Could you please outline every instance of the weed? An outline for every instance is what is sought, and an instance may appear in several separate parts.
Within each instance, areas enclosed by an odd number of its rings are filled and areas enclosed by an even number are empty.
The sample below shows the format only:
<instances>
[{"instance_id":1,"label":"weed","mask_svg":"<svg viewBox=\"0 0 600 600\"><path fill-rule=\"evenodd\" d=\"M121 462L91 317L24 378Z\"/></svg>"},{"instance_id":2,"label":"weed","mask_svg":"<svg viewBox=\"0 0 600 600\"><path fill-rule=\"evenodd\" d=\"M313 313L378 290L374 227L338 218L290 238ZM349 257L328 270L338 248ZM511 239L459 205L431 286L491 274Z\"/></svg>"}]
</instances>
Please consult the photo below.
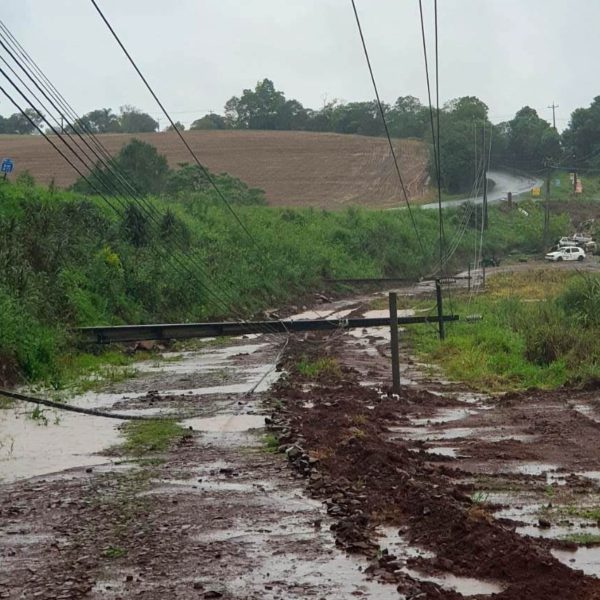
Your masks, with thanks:
<instances>
[{"instance_id":1,"label":"weed","mask_svg":"<svg viewBox=\"0 0 600 600\"><path fill-rule=\"evenodd\" d=\"M39 406L41 405L36 405L34 409L27 415L30 419L36 422L41 425L47 426L49 423L48 419L45 414L45 411Z\"/></svg>"},{"instance_id":2,"label":"weed","mask_svg":"<svg viewBox=\"0 0 600 600\"><path fill-rule=\"evenodd\" d=\"M122 429L125 437L125 442L117 448L126 454L140 456L149 453L166 451L173 442L180 439L187 434L187 430L172 420L157 420L147 421L131 421L125 424Z\"/></svg>"},{"instance_id":3,"label":"weed","mask_svg":"<svg viewBox=\"0 0 600 600\"><path fill-rule=\"evenodd\" d=\"M319 377L326 376L338 377L342 374L338 363L334 358L326 357L320 358L312 361L304 357L296 364L296 369L300 374L309 379L318 379Z\"/></svg>"},{"instance_id":4,"label":"weed","mask_svg":"<svg viewBox=\"0 0 600 600\"><path fill-rule=\"evenodd\" d=\"M109 546L108 548L104 549L102 553L104 557L112 559L117 559L126 556L127 552L126 550L120 547L116 546Z\"/></svg>"},{"instance_id":5,"label":"weed","mask_svg":"<svg viewBox=\"0 0 600 600\"><path fill-rule=\"evenodd\" d=\"M579 545L591 546L592 545L600 545L600 534L582 533L572 533L560 537L561 540L572 542Z\"/></svg>"},{"instance_id":6,"label":"weed","mask_svg":"<svg viewBox=\"0 0 600 600\"><path fill-rule=\"evenodd\" d=\"M279 442L277 437L271 433L267 433L262 437L265 452L270 452L272 453L277 452L279 446Z\"/></svg>"},{"instance_id":7,"label":"weed","mask_svg":"<svg viewBox=\"0 0 600 600\"><path fill-rule=\"evenodd\" d=\"M487 504L489 497L489 492L485 491L478 491L471 494L470 498L473 504L480 505Z\"/></svg>"}]
</instances>

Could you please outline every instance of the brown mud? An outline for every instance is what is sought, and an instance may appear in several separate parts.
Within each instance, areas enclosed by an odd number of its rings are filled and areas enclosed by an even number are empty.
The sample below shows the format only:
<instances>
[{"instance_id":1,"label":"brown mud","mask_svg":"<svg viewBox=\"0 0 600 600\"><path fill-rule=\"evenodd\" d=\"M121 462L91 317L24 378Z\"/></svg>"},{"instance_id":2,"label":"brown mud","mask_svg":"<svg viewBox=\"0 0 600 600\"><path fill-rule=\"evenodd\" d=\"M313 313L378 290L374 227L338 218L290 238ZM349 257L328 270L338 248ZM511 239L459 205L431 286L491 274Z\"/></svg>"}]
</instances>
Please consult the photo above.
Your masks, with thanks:
<instances>
[{"instance_id":1,"label":"brown mud","mask_svg":"<svg viewBox=\"0 0 600 600\"><path fill-rule=\"evenodd\" d=\"M88 463L68 470L43 468L42 475L0 482L0 598L97 599L227 598L231 599L346 598L499 598L503 600L600 599L600 468L597 457L600 414L597 390L563 390L488 397L447 381L434 367L416 362L403 344L401 397L389 395L389 341L386 329L371 330L291 337L282 360L282 338L254 337L185 353L162 365L140 365L140 376L80 400L108 411L174 415L190 430L166 451L133 458L113 449L104 464ZM53 432L56 446L73 447L74 429L48 419L46 437ZM322 304L317 310L367 312L369 298ZM297 366L326 356L328 367L313 377L302 375Z\"/></svg>"},{"instance_id":2,"label":"brown mud","mask_svg":"<svg viewBox=\"0 0 600 600\"><path fill-rule=\"evenodd\" d=\"M596 486L584 473L598 467L596 451L600 425L600 412L595 416L596 392L539 392L486 399L456 391L456 387L429 381L429 391L417 385L405 386L399 399L362 385L360 350L310 335L292 345L287 361L291 375L276 385L279 397L286 399L279 418L282 446L294 466L307 477L312 495L325 501L329 512L337 518L336 538L341 547L364 554L372 560L369 570L386 581L394 581L408 597L439 598L461 597L451 592L415 579L406 572L412 570L425 574L464 576L497 583L502 590L494 597L506 599L600 598L600 581L575 570L555 558L551 551L552 546L575 550L573 542L535 539L517 533L518 521L495 519L493 503L478 501L472 492L486 488L484 476L507 490L520 487L542 497L571 476L570 492L590 493ZM381 553L375 529L383 525L398 529L411 545L430 551L435 558L404 557ZM336 357L342 368L338 377L325 377L307 387L305 379L293 369L298 359L325 354ZM435 454L439 443L452 447L452 452ZM371 357L369 377L379 375ZM555 482L548 480L548 472L555 472ZM599 524L590 523L597 533ZM444 439L445 432L456 433Z\"/></svg>"}]
</instances>

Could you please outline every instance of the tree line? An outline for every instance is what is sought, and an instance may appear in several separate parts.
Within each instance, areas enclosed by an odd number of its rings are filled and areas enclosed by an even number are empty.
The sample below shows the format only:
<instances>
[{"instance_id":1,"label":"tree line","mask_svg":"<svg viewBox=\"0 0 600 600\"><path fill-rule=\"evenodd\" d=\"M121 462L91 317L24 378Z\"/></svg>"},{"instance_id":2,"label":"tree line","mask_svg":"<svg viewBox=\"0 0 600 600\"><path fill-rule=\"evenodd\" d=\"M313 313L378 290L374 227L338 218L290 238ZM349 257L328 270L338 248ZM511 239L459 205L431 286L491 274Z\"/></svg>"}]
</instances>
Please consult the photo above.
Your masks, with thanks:
<instances>
[{"instance_id":1,"label":"tree line","mask_svg":"<svg viewBox=\"0 0 600 600\"><path fill-rule=\"evenodd\" d=\"M557 161L570 162L585 167L600 168L600 96L596 97L588 108L579 108L574 111L567 129L561 134L528 105L521 108L511 120L495 124L490 122L488 106L475 96L467 96L451 100L441 107L439 115L413 95L399 96L393 104L384 103L383 108L390 133L393 137L422 139L433 149L431 121L440 123L441 166L440 171L442 187L450 193L464 192L470 189L487 156L491 168L512 168L530 172L540 171ZM252 89L244 89L240 96L234 96L225 103L223 114L209 113L194 121L189 128L193 130L275 130L327 132L379 136L386 134L377 101L352 102L328 101L318 110L304 107L297 99L290 99L269 79L263 79ZM158 131L159 124L153 117L128 104L115 113L109 108L97 109L87 113L74 124L79 131L97 133L138 133ZM6 118L0 117L0 133L32 134L36 129L25 116L14 114ZM434 153L430 151L429 171L434 182L437 175ZM27 111L32 121L39 125L42 119L32 111ZM183 131L184 125L178 122L174 126Z\"/></svg>"}]
</instances>

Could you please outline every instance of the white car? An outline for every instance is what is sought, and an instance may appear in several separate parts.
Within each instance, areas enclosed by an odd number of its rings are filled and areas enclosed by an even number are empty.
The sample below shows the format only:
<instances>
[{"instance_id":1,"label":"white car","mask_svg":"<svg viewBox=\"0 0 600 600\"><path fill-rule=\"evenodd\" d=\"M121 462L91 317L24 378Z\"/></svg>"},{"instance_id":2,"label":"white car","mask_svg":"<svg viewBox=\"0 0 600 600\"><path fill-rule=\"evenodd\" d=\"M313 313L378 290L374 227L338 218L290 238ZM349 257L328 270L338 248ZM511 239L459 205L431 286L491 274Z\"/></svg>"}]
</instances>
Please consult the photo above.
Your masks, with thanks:
<instances>
[{"instance_id":1,"label":"white car","mask_svg":"<svg viewBox=\"0 0 600 600\"><path fill-rule=\"evenodd\" d=\"M569 246L567 247L562 247L555 251L549 253L545 255L545 259L551 261L557 262L562 261L583 261L586 255L583 249L576 247Z\"/></svg>"},{"instance_id":2,"label":"white car","mask_svg":"<svg viewBox=\"0 0 600 600\"><path fill-rule=\"evenodd\" d=\"M567 237L563 237L559 240L558 244L560 247L575 246L577 245L577 243L574 239Z\"/></svg>"},{"instance_id":3,"label":"white car","mask_svg":"<svg viewBox=\"0 0 600 600\"><path fill-rule=\"evenodd\" d=\"M583 245L592 241L592 238L581 233L577 233L572 236L572 240L579 244Z\"/></svg>"}]
</instances>

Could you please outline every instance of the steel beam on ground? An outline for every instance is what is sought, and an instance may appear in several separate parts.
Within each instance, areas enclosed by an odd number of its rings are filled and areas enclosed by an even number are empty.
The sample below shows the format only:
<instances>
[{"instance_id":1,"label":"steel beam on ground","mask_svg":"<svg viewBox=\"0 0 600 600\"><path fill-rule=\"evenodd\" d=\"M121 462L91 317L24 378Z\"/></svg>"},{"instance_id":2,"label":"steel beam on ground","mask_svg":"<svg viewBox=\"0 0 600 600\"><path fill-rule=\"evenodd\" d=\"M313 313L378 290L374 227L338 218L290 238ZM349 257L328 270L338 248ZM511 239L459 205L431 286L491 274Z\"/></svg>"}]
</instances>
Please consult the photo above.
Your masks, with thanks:
<instances>
[{"instance_id":1,"label":"steel beam on ground","mask_svg":"<svg viewBox=\"0 0 600 600\"><path fill-rule=\"evenodd\" d=\"M132 342L150 340L164 340L232 336L239 336L248 334L300 332L390 326L390 318L365 318L267 321L241 322L186 323L84 327L75 329L84 342L103 344L121 342ZM401 317L397 319L399 325L405 325L440 322L440 317L414 316L412 317ZM443 321L457 321L459 316L441 316Z\"/></svg>"}]
</instances>

